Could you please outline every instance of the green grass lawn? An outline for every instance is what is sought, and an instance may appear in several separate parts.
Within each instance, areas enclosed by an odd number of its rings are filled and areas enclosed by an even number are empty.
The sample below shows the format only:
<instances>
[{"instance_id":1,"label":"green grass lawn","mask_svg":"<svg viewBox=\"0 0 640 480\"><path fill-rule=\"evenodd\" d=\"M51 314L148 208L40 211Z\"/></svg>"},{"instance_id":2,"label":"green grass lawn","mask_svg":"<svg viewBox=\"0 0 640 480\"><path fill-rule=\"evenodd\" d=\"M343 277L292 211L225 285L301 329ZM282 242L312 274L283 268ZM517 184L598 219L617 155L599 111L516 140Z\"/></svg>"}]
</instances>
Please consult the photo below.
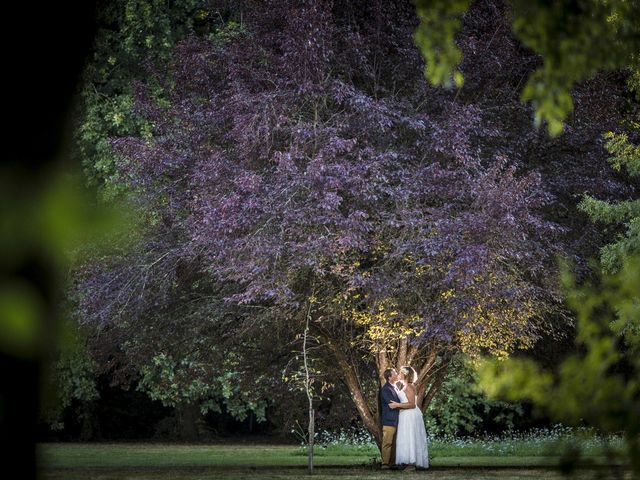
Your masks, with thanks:
<instances>
[{"instance_id":1,"label":"green grass lawn","mask_svg":"<svg viewBox=\"0 0 640 480\"><path fill-rule=\"evenodd\" d=\"M56 443L39 445L40 464L44 479L86 479L90 480L123 479L168 479L173 478L187 480L211 478L234 479L291 479L305 476L306 456L300 447L237 444L191 445L142 443L138 444L121 443L101 444ZM563 479L552 467L558 464L558 456L542 455L540 450L522 450L526 455L511 453L490 455L478 445L467 444L438 446L435 442L430 450L431 466L430 470L412 473L379 471L373 462L379 460L378 451L372 446L332 446L317 449L315 479L326 479L338 477L347 479L356 478L382 479L391 476L408 479L429 477L439 479L464 479L518 478ZM595 478L596 472L581 470L579 478ZM594 454L591 459L596 463L603 463L605 458Z\"/></svg>"},{"instance_id":2,"label":"green grass lawn","mask_svg":"<svg viewBox=\"0 0 640 480\"><path fill-rule=\"evenodd\" d=\"M430 457L436 461L440 458L445 457L556 457L570 445L579 442L585 455L592 457L600 457L605 455L602 442L596 438L580 439L574 436L528 435L527 436L507 438L455 438L430 440L428 446ZM330 444L323 446L317 446L314 453L319 456L334 456L349 455L374 456L378 455L377 446L370 444L358 445ZM622 438L616 437L609 439L610 446L619 449L623 447ZM306 455L303 449L299 449L299 455Z\"/></svg>"},{"instance_id":3,"label":"green grass lawn","mask_svg":"<svg viewBox=\"0 0 640 480\"><path fill-rule=\"evenodd\" d=\"M378 470L357 468L341 468L317 469L311 477L302 469L233 469L218 471L200 467L199 468L163 469L100 470L88 469L73 471L58 470L47 471L42 478L46 480L130 480L206 480L220 479L229 480L292 480L302 478L312 478L316 480L354 480L358 479L377 480L397 479L408 480L422 480L426 479L445 480L520 480L524 479L539 480L566 480L567 478L552 470L527 468L511 469L442 469L435 471L408 473L393 471L383 472ZM596 480L610 477L598 476L598 472L588 471L581 471L570 478L584 480ZM622 478L632 480L631 476L627 475Z\"/></svg>"}]
</instances>

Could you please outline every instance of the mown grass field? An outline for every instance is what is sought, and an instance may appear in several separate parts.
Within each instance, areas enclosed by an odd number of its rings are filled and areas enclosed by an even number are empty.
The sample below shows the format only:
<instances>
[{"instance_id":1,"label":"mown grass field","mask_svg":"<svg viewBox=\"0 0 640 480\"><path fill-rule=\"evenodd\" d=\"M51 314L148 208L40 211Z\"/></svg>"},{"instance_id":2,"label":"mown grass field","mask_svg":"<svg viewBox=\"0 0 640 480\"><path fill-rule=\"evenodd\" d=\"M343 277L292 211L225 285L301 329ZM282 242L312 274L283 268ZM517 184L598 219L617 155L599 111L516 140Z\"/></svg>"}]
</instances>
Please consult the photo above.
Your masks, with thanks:
<instances>
[{"instance_id":1,"label":"mown grass field","mask_svg":"<svg viewBox=\"0 0 640 480\"><path fill-rule=\"evenodd\" d=\"M206 479L293 479L307 476L305 468L307 460L301 447L236 444L196 445L140 443L136 444L124 443L58 443L39 445L40 466L43 479L87 479L92 480L123 479L179 479L183 480ZM334 445L317 449L315 459L316 471L314 475L316 479L342 478L346 479L365 478L374 480L392 477L401 478L472 479L557 479L564 478L555 470L561 457L549 454L548 445L508 445L503 443L502 447L485 443L438 444L434 442L430 449L430 470L407 473L399 471L383 472L376 467L379 457L375 447L368 445ZM604 469L597 467L593 469L581 469L574 478L603 478ZM606 460L599 451L592 451L589 459L595 466L605 464ZM502 453L490 452L502 448Z\"/></svg>"}]
</instances>

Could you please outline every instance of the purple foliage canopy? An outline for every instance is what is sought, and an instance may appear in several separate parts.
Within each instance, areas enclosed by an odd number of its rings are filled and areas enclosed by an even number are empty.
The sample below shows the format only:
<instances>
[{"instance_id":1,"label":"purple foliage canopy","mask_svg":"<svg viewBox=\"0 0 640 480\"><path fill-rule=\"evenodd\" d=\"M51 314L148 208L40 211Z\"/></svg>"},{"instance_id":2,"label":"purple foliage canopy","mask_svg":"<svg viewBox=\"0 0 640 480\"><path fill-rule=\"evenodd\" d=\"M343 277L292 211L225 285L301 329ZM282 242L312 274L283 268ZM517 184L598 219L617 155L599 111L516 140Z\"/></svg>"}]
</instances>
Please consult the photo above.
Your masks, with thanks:
<instances>
[{"instance_id":1,"label":"purple foliage canopy","mask_svg":"<svg viewBox=\"0 0 640 480\"><path fill-rule=\"evenodd\" d=\"M240 288L226 299L239 304L273 303L287 307L298 306L308 293L298 288L300 271L312 276L329 291L362 292L372 302L388 298L411 300L404 313L420 315L429 335L451 342L462 312L479 303L489 308L505 300L515 309L524 304L548 301L554 290L544 283L559 226L542 218L539 211L551 201L537 172L517 174L515 163L500 149L486 150L483 145L502 134L495 121L487 121L480 106L461 102L429 87L421 77L421 62L407 35L415 23L407 6L384 12L373 6L364 14L345 3L273 1L270 6L246 11L244 28L225 44L194 36L181 43L166 71L155 71L156 80L164 85L169 107L155 103L146 84L137 85L137 110L156 125L154 139L114 138L112 147L129 161L129 178L152 199L162 199L162 213L167 222L185 232L182 255L196 257L216 281L235 284ZM449 289L466 293L444 302L439 295ZM357 13L372 19L348 20ZM532 330L518 333L533 336Z\"/></svg>"},{"instance_id":2,"label":"purple foliage canopy","mask_svg":"<svg viewBox=\"0 0 640 480\"><path fill-rule=\"evenodd\" d=\"M625 189L609 170L599 140L601 132L615 127L620 80L601 76L576 88L574 117L562 136L551 141L532 128L530 108L518 102L522 81L540 60L512 38L503 1L476 2L465 16L460 45L464 53L465 87L453 93L430 87L423 77L423 61L411 39L418 22L411 2L291 0L212 2L212 7L242 23L221 23L215 39L192 35L178 45L169 64L150 68L148 82L135 84L137 112L154 124L153 138L114 138L110 144L125 161L122 169L143 209L158 218L136 250L123 260L84 270L83 316L108 322L156 322L166 314L170 332L178 320L197 324L222 306L208 299L223 296L234 316L255 322L261 307L270 306L268 319L296 321L312 290L319 299L314 321L339 346L344 307L373 311L378 303L393 299L402 318L417 318L425 334L410 341L415 354L428 400L439 387L446 365L443 352L460 351L459 332L482 336L496 329L511 331L509 349L540 336L539 322L557 302L554 256L569 250L577 259L597 251L598 232L575 212L576 195L586 190L603 197ZM377 429L349 360L340 356L347 343L333 350L363 420L372 433ZM495 314L499 325L478 323L478 308ZM378 370L389 359L376 358Z\"/></svg>"}]
</instances>

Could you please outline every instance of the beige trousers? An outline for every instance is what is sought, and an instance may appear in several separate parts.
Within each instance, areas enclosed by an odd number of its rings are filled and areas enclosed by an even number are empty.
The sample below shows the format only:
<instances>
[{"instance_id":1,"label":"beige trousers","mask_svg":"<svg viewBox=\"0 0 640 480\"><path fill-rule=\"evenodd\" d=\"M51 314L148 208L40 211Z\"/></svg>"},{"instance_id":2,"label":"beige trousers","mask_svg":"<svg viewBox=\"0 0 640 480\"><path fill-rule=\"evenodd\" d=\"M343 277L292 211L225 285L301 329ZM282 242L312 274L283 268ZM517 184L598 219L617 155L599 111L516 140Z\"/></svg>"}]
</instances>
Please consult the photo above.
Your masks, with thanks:
<instances>
[{"instance_id":1,"label":"beige trousers","mask_svg":"<svg viewBox=\"0 0 640 480\"><path fill-rule=\"evenodd\" d=\"M395 464L395 436L397 427L393 426L389 426L383 425L382 430L382 466L389 466Z\"/></svg>"}]
</instances>

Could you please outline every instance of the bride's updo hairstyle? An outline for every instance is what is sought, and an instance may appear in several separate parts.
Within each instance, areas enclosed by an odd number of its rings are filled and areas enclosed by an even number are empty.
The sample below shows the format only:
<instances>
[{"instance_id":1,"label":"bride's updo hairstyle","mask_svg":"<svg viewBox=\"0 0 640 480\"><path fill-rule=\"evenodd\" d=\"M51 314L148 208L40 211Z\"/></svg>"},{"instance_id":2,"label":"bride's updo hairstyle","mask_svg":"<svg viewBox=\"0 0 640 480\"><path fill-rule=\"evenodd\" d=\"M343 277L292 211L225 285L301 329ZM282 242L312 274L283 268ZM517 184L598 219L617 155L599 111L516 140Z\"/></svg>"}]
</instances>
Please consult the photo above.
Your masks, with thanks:
<instances>
[{"instance_id":1,"label":"bride's updo hairstyle","mask_svg":"<svg viewBox=\"0 0 640 480\"><path fill-rule=\"evenodd\" d=\"M417 377L416 371L410 366L402 366L400 370L401 372L405 377L408 383L412 383L416 381Z\"/></svg>"}]
</instances>

